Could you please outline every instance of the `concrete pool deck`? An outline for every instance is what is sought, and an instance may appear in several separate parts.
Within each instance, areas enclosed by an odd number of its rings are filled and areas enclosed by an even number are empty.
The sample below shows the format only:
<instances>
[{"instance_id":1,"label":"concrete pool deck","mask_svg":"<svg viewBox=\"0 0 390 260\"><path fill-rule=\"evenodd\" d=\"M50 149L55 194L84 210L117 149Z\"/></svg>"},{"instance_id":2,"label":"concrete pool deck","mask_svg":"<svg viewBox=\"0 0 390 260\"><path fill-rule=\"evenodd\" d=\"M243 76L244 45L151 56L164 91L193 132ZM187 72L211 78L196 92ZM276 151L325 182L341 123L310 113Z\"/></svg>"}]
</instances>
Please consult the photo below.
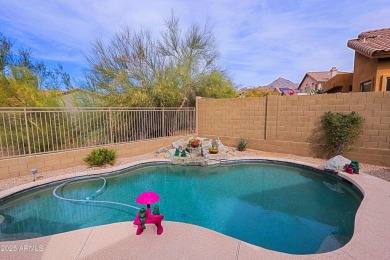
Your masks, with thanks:
<instances>
[{"instance_id":1,"label":"concrete pool deck","mask_svg":"<svg viewBox=\"0 0 390 260\"><path fill-rule=\"evenodd\" d=\"M0 242L0 259L7 259L291 259L301 258L316 259L390 259L390 183L381 179L363 173L351 175L344 173L338 174L356 185L364 193L364 198L356 214L354 236L343 248L323 254L303 255L294 255L282 253L261 248L211 230L188 224L167 221L163 222L164 232L161 236L157 236L155 227L149 224L142 235L136 237L132 221L99 226L38 238L16 241ZM0 198L39 185L77 176L97 174L107 172L107 168L87 172L62 175L30 183L0 192ZM142 163L168 161L163 159L151 159L135 162L110 169L111 172ZM240 160L251 159L262 159L284 161L297 163L317 168L317 166L302 162L252 156L250 157L241 157Z\"/></svg>"}]
</instances>

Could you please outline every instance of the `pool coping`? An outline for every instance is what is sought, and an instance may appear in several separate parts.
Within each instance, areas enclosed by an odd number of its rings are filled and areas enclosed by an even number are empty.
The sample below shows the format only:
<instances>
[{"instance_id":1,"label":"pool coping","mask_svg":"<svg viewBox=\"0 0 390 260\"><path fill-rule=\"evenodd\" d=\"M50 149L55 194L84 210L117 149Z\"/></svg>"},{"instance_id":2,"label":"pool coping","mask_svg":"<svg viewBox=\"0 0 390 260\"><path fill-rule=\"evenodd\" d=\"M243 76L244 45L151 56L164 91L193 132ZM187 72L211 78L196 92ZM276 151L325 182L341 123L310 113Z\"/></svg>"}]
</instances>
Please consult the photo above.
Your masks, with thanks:
<instances>
[{"instance_id":1,"label":"pool coping","mask_svg":"<svg viewBox=\"0 0 390 260\"><path fill-rule=\"evenodd\" d=\"M326 253L306 255L295 255L278 252L256 246L199 226L176 222L164 221L165 230L162 236L156 236L153 227L149 228L140 236L135 236L135 230L131 221L87 228L44 237L23 240L0 242L1 249L6 249L5 246L15 245L16 251L0 251L0 256L4 255L12 258L25 257L35 259L48 259L58 257L62 259L104 259L103 256L108 252L110 257L117 256L131 255L135 258L139 259L155 257L166 259L178 258L182 253L182 257L192 259L217 258L254 259L263 257L272 258L294 258L301 257L317 259L321 258L344 259L390 259L390 226L387 219L390 215L390 183L386 181L364 173L351 175L340 171L338 176L352 183L363 193L364 197L355 217L355 230L352 239L340 249ZM153 163L170 163L170 159L154 158L152 159L141 160L108 169L101 169L61 175L25 184L0 192L0 200L13 194L39 186L71 178L82 176L116 172L132 167ZM253 156L245 156L227 160L227 163L260 160L283 162L306 166L317 169L322 170L319 166L304 162L273 157ZM35 247L25 250L19 246L42 245L43 250L41 251ZM116 234L120 234L121 239L119 242ZM147 247L148 244L153 244L153 249Z\"/></svg>"}]
</instances>

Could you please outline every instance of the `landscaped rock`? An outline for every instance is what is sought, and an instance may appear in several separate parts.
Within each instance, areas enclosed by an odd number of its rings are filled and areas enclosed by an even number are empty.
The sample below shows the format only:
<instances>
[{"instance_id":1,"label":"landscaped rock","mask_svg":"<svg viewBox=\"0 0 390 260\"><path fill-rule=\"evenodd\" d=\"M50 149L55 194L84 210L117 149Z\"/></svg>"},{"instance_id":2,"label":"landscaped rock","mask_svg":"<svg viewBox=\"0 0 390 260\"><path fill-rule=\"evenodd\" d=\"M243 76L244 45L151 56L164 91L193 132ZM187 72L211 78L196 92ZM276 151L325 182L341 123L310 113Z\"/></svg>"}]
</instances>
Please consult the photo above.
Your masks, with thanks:
<instances>
[{"instance_id":1,"label":"landscaped rock","mask_svg":"<svg viewBox=\"0 0 390 260\"><path fill-rule=\"evenodd\" d=\"M212 140L212 146L217 147L218 147L219 152L226 152L228 151L226 147L223 145L219 138L220 137L216 137L216 138Z\"/></svg>"},{"instance_id":2,"label":"landscaped rock","mask_svg":"<svg viewBox=\"0 0 390 260\"><path fill-rule=\"evenodd\" d=\"M170 159L174 157L176 150L177 149L169 149L166 154L165 157L165 158Z\"/></svg>"},{"instance_id":3,"label":"landscaped rock","mask_svg":"<svg viewBox=\"0 0 390 260\"><path fill-rule=\"evenodd\" d=\"M185 148L187 145L189 143L182 139L179 140L172 143L173 148Z\"/></svg>"},{"instance_id":4,"label":"landscaped rock","mask_svg":"<svg viewBox=\"0 0 390 260\"><path fill-rule=\"evenodd\" d=\"M204 151L208 150L211 146L211 139L207 138L198 138L201 140L203 149Z\"/></svg>"},{"instance_id":5,"label":"landscaped rock","mask_svg":"<svg viewBox=\"0 0 390 260\"><path fill-rule=\"evenodd\" d=\"M337 155L326 162L324 164L324 169L327 170L337 172L343 171L344 168L346 164L350 164L351 162L352 161L346 158L341 155Z\"/></svg>"},{"instance_id":6,"label":"landscaped rock","mask_svg":"<svg viewBox=\"0 0 390 260\"><path fill-rule=\"evenodd\" d=\"M223 153L221 154L208 154L205 156L206 162L207 160L212 161L216 161L220 162L221 161L226 160L228 159L228 155L227 153Z\"/></svg>"},{"instance_id":7,"label":"landscaped rock","mask_svg":"<svg viewBox=\"0 0 390 260\"><path fill-rule=\"evenodd\" d=\"M155 150L155 152L156 154L165 153L169 151L169 148L165 147L158 149Z\"/></svg>"},{"instance_id":8,"label":"landscaped rock","mask_svg":"<svg viewBox=\"0 0 390 260\"><path fill-rule=\"evenodd\" d=\"M228 159L227 149L222 143L218 137L214 139L205 138L197 137L196 139L202 141L198 147L187 146L194 137L192 137L187 140L179 140L172 143L173 149L169 149L166 153L165 157L171 160L172 164L187 165L206 165L219 164L223 161ZM209 148L213 146L218 148L218 154L209 154ZM180 156L175 156L175 154L177 147L180 151ZM183 157L183 152L185 152L187 156Z\"/></svg>"},{"instance_id":9,"label":"landscaped rock","mask_svg":"<svg viewBox=\"0 0 390 260\"><path fill-rule=\"evenodd\" d=\"M172 157L171 160L172 164L177 165L181 165L185 166L190 165L195 166L193 165L201 166L205 165L205 161L203 157L193 157L195 158L189 157Z\"/></svg>"},{"instance_id":10,"label":"landscaped rock","mask_svg":"<svg viewBox=\"0 0 390 260\"><path fill-rule=\"evenodd\" d=\"M187 148L188 153L193 157L198 156L202 155L201 154L201 149L203 148L199 147L194 148L190 147L191 148Z\"/></svg>"}]
</instances>

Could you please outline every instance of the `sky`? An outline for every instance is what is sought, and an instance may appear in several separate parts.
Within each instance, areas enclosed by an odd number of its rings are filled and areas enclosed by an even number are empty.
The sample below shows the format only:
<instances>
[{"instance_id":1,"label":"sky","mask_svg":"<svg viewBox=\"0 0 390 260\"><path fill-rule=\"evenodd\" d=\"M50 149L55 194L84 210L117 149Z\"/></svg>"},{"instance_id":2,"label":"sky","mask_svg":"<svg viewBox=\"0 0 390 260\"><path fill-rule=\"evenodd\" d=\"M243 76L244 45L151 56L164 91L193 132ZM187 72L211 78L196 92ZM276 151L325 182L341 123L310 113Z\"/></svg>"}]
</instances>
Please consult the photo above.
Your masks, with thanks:
<instances>
[{"instance_id":1,"label":"sky","mask_svg":"<svg viewBox=\"0 0 390 260\"><path fill-rule=\"evenodd\" d=\"M386 0L357 1L353 0L330 0L326 1L312 0L198 0L194 1L184 0L157 0L153 1L115 0L0 0L0 32L16 43L15 47L30 48L35 59L40 60L50 67L62 64L64 70L70 74L75 85L81 79L83 70L87 68L86 56L90 55L91 42L98 37L108 41L126 25L136 30L149 28L157 38L164 26L164 20L169 19L172 10L180 20L184 28L194 23L202 25L207 22L212 26L220 54L219 65L226 70L237 87L260 86L266 85L280 77L299 83L307 71L328 71L334 66L343 71L353 71L354 52L346 46L348 40L356 38L362 31L390 27L390 2Z\"/></svg>"}]
</instances>

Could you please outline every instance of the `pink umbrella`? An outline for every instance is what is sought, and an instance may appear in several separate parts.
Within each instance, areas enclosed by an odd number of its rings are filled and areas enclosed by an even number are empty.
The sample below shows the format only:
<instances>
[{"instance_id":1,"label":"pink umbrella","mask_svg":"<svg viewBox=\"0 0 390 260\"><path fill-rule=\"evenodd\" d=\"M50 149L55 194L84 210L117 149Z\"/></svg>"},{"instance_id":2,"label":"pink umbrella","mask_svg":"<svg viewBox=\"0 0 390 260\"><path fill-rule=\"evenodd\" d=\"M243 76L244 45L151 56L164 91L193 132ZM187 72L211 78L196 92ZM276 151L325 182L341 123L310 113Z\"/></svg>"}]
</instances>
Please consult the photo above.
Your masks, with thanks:
<instances>
[{"instance_id":1,"label":"pink umbrella","mask_svg":"<svg viewBox=\"0 0 390 260\"><path fill-rule=\"evenodd\" d=\"M150 204L154 203L158 201L159 201L160 197L159 195L153 192L149 191L148 192L144 192L141 194L136 198L136 202L140 204L147 204L148 208L150 207Z\"/></svg>"}]
</instances>

